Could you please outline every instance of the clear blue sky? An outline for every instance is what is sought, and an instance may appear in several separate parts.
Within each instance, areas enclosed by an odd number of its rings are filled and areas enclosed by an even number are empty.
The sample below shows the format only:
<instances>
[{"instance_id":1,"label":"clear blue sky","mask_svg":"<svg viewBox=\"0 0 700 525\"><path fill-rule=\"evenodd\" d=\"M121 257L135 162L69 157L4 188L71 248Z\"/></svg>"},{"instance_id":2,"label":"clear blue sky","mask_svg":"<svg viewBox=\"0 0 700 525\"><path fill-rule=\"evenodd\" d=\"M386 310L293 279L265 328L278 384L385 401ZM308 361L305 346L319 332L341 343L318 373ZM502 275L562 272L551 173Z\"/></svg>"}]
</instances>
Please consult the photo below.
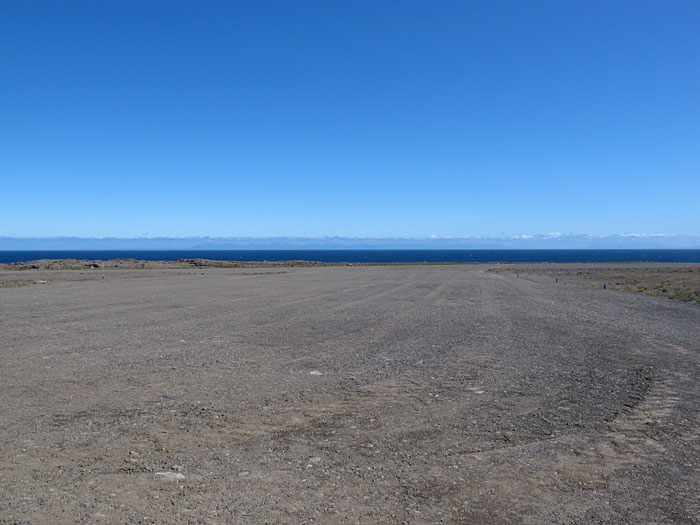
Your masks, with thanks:
<instances>
[{"instance_id":1,"label":"clear blue sky","mask_svg":"<svg viewBox=\"0 0 700 525\"><path fill-rule=\"evenodd\" d=\"M625 232L700 233L700 3L696 1L404 1L121 1L0 1L0 235L152 236L165 235L258 236L460 236L558 232L603 234Z\"/></svg>"}]
</instances>

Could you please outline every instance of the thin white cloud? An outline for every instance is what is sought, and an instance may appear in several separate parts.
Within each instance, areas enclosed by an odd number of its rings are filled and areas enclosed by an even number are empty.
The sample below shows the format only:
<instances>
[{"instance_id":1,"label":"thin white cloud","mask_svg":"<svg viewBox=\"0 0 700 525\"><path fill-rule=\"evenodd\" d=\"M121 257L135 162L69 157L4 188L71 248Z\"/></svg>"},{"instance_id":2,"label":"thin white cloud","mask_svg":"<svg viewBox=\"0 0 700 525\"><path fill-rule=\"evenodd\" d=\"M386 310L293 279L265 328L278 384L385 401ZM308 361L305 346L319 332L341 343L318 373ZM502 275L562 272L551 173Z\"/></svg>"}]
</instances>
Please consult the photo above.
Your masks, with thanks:
<instances>
[{"instance_id":1,"label":"thin white cloud","mask_svg":"<svg viewBox=\"0 0 700 525\"><path fill-rule=\"evenodd\" d=\"M647 238L662 237L671 237L675 236L674 234L658 233L622 233L618 236L623 237Z\"/></svg>"}]
</instances>

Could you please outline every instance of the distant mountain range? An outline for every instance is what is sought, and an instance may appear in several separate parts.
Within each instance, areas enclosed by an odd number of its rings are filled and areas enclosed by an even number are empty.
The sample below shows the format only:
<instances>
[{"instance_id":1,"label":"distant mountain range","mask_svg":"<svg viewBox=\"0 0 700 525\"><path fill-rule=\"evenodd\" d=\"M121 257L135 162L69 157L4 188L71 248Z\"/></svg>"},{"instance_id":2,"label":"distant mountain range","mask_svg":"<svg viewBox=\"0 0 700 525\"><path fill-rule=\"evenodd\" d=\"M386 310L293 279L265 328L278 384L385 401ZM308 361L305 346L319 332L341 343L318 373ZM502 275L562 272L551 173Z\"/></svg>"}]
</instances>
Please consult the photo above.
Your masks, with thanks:
<instances>
[{"instance_id":1,"label":"distant mountain range","mask_svg":"<svg viewBox=\"0 0 700 525\"><path fill-rule=\"evenodd\" d=\"M5 236L0 238L0 250L194 250L261 250L384 249L665 249L700 249L700 235L645 234L580 235L549 233L549 234L489 237L372 238L332 237L272 237L262 238L240 237L168 237L116 238L50 237L38 238Z\"/></svg>"}]
</instances>

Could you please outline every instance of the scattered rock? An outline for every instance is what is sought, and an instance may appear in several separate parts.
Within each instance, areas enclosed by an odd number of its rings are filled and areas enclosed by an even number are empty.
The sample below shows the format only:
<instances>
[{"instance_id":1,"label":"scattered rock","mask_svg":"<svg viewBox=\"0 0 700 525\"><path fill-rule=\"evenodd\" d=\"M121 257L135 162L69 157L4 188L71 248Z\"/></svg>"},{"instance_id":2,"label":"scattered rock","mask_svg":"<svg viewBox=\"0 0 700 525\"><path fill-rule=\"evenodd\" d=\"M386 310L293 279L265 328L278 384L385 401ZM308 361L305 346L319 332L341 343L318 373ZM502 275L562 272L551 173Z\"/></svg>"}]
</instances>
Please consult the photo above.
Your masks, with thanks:
<instances>
[{"instance_id":1,"label":"scattered rock","mask_svg":"<svg viewBox=\"0 0 700 525\"><path fill-rule=\"evenodd\" d=\"M318 376L322 375L322 372L321 372L317 370L312 370L308 373L311 375Z\"/></svg>"}]
</instances>

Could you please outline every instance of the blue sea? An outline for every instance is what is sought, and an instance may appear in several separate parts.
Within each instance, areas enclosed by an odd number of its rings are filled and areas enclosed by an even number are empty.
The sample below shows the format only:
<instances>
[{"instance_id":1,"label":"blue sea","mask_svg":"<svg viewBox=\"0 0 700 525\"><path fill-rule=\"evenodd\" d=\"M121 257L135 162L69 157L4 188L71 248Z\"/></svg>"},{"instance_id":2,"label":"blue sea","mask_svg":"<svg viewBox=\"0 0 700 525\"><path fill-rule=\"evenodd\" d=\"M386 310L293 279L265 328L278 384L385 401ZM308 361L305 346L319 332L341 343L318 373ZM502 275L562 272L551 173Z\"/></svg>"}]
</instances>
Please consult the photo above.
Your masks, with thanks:
<instances>
[{"instance_id":1,"label":"blue sea","mask_svg":"<svg viewBox=\"0 0 700 525\"><path fill-rule=\"evenodd\" d=\"M497 249L477 249L473 250L104 250L0 251L0 263L6 263L45 259L61 259L65 258L99 260L122 258L175 261L181 259L197 258L233 261L266 261L299 260L326 262L377 263L442 262L482 263L493 262L555 262L559 263L580 262L674 262L681 263L700 262L700 249L567 249L555 250L549 249L527 250Z\"/></svg>"}]
</instances>

